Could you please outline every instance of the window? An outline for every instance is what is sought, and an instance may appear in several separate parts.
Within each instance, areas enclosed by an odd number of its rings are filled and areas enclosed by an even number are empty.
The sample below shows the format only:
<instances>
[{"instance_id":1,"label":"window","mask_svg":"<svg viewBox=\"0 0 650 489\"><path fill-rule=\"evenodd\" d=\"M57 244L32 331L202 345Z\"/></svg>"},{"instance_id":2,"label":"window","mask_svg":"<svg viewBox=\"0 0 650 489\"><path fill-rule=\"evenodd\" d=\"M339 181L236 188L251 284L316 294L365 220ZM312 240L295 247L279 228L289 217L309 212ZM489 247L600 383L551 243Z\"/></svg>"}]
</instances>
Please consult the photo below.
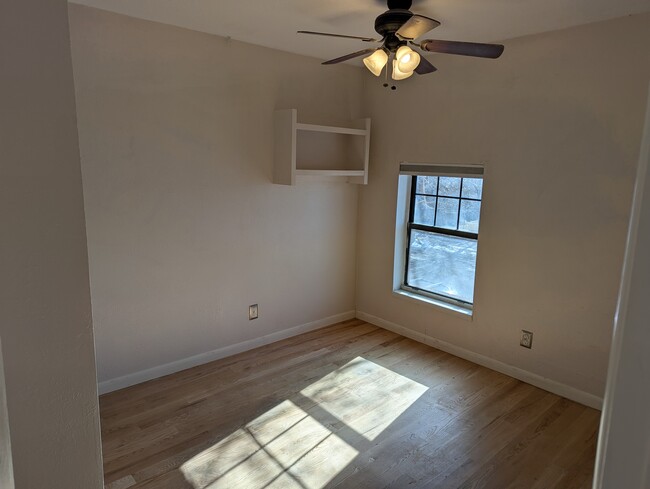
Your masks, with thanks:
<instances>
[{"instance_id":1,"label":"window","mask_svg":"<svg viewBox=\"0 0 650 489\"><path fill-rule=\"evenodd\" d=\"M405 258L401 288L407 291L441 300L470 310L474 300L474 288L481 203L483 186L482 167L447 167L427 165L409 165L403 164L400 173L410 180L408 213L406 225Z\"/></svg>"}]
</instances>

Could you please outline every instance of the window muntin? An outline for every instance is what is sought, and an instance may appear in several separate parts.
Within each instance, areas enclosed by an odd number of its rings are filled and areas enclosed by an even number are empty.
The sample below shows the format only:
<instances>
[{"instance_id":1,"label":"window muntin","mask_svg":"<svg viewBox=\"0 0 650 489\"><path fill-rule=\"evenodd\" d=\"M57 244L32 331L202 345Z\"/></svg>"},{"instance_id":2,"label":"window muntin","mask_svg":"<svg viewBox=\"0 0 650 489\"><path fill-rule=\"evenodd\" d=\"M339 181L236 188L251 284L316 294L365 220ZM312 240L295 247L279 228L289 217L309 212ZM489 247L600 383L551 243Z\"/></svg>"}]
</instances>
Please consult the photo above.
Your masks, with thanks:
<instances>
[{"instance_id":1,"label":"window muntin","mask_svg":"<svg viewBox=\"0 0 650 489\"><path fill-rule=\"evenodd\" d=\"M477 247L483 180L479 178L417 175L412 177L410 206L407 233L406 267L404 281L404 288L441 298L450 302L459 303L467 306L473 305Z\"/></svg>"}]
</instances>

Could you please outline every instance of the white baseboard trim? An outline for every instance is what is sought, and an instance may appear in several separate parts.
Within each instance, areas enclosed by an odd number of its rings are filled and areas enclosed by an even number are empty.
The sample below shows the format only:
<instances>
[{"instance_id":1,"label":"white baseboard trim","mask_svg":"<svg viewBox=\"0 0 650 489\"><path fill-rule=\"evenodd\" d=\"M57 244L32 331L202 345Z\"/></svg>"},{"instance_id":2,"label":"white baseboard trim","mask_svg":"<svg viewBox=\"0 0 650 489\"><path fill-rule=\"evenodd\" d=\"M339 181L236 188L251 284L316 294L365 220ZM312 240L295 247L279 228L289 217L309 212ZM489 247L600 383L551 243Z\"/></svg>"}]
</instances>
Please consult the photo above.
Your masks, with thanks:
<instances>
[{"instance_id":1,"label":"white baseboard trim","mask_svg":"<svg viewBox=\"0 0 650 489\"><path fill-rule=\"evenodd\" d=\"M120 377L100 382L98 386L99 394L104 394L197 366L250 350L262 346L343 321L353 319L357 316L354 310L321 319L290 328L267 335L224 347L204 353L133 373Z\"/></svg>"},{"instance_id":2,"label":"white baseboard trim","mask_svg":"<svg viewBox=\"0 0 650 489\"><path fill-rule=\"evenodd\" d=\"M472 362L512 377L581 404L600 410L602 409L603 399L599 397L558 382L502 362L443 341L400 325L357 310L356 317L367 322L433 347Z\"/></svg>"}]
</instances>

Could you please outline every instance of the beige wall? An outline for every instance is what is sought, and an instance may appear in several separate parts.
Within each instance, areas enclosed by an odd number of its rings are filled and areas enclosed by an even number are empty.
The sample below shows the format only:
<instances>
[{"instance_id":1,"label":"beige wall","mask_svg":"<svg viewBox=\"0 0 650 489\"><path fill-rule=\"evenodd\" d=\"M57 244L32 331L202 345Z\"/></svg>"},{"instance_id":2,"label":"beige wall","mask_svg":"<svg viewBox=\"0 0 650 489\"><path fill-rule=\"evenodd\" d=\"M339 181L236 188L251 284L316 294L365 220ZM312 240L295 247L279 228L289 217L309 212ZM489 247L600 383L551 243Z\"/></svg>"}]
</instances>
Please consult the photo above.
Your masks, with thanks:
<instances>
[{"instance_id":1,"label":"beige wall","mask_svg":"<svg viewBox=\"0 0 650 489\"><path fill-rule=\"evenodd\" d=\"M118 386L162 373L165 369L138 375L143 370L179 361L171 369L187 366L183 359L251 340L354 310L357 186L340 183L312 183L289 187L272 184L273 110L280 108L299 108L299 118L309 122L348 120L360 116L361 71L347 66L324 69L317 60L227 40L223 38L131 18L71 4L71 30L76 83L99 381L105 381L135 374L112 385ZM248 304L259 303L260 319L248 321Z\"/></svg>"},{"instance_id":2,"label":"beige wall","mask_svg":"<svg viewBox=\"0 0 650 489\"><path fill-rule=\"evenodd\" d=\"M650 16L643 15L508 41L504 56L496 61L438 55L430 58L439 69L438 73L405 81L396 92L386 91L378 80L369 78L366 84L368 112L373 119L370 184L360 192L358 253L357 310L599 397L603 394L614 314L650 70ZM471 322L427 306L414 304L391 294L398 163L402 161L448 163L485 163L486 171L475 296L475 317ZM533 350L525 350L518 345L521 328L535 332Z\"/></svg>"},{"instance_id":3,"label":"beige wall","mask_svg":"<svg viewBox=\"0 0 650 489\"><path fill-rule=\"evenodd\" d=\"M102 486L97 397L82 191L66 1L21 0L0 3L0 236L0 334L2 341L7 407L11 436L15 482L17 489L66 488L98 489Z\"/></svg>"}]
</instances>

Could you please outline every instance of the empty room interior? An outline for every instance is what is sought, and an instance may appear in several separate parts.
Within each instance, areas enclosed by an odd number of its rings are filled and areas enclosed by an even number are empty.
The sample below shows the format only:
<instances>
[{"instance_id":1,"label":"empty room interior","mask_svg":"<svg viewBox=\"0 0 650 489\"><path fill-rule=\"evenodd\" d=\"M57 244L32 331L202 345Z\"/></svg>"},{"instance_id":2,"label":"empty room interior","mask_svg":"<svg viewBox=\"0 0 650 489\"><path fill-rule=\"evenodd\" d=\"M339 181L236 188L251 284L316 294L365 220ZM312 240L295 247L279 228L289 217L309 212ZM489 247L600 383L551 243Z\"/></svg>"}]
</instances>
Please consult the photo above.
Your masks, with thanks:
<instances>
[{"instance_id":1,"label":"empty room interior","mask_svg":"<svg viewBox=\"0 0 650 489\"><path fill-rule=\"evenodd\" d=\"M0 7L1 166L0 485L3 489L338 489L477 488L502 489L650 489L650 172L650 0L500 1L385 0L341 1L23 0Z\"/></svg>"}]
</instances>

